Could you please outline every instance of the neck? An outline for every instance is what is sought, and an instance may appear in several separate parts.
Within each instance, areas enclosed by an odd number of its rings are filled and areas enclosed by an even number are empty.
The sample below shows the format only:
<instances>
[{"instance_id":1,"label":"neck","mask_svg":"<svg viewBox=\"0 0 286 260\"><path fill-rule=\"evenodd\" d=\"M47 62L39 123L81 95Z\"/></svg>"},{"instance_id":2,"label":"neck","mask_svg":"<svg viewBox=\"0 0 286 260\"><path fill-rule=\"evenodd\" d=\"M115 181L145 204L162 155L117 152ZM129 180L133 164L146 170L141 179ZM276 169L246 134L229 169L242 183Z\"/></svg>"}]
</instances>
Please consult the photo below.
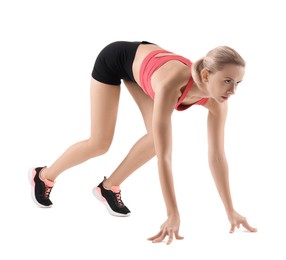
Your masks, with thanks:
<instances>
[{"instance_id":1,"label":"neck","mask_svg":"<svg viewBox=\"0 0 286 260\"><path fill-rule=\"evenodd\" d=\"M195 82L192 85L191 89L190 89L189 93L191 97L208 98L209 96L209 95L205 89L204 85L203 84L199 84Z\"/></svg>"}]
</instances>

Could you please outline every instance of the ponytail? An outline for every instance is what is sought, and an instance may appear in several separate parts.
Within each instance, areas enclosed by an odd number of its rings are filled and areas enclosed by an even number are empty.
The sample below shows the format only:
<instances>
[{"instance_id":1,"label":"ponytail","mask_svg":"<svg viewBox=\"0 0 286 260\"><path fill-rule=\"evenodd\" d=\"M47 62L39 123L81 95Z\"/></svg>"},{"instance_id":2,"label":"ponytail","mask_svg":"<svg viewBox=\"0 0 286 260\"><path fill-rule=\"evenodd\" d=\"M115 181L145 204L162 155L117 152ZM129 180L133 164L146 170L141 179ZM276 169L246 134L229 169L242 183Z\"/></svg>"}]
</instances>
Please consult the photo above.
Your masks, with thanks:
<instances>
[{"instance_id":1,"label":"ponytail","mask_svg":"<svg viewBox=\"0 0 286 260\"><path fill-rule=\"evenodd\" d=\"M192 75L194 80L197 84L201 84L202 83L201 76L201 72L205 67L209 73L214 73L223 69L224 65L228 64L232 64L240 66L245 67L245 62L243 58L233 49L227 46L219 46L208 52L206 56L193 63L192 68Z\"/></svg>"}]
</instances>

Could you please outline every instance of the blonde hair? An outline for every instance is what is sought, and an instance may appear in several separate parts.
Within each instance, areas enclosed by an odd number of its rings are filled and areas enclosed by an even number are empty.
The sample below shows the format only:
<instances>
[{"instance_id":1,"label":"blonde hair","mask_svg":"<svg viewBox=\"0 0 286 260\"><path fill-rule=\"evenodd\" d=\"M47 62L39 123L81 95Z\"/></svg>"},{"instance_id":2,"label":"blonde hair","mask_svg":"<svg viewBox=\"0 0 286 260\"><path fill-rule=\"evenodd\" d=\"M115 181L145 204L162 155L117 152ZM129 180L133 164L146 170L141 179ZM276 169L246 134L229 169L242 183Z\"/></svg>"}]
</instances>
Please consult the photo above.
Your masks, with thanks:
<instances>
[{"instance_id":1,"label":"blonde hair","mask_svg":"<svg viewBox=\"0 0 286 260\"><path fill-rule=\"evenodd\" d=\"M205 68L210 74L214 73L223 69L224 65L228 64L232 64L240 66L245 67L245 63L244 59L240 56L240 54L233 49L227 46L219 46L208 52L206 56L193 63L192 68L192 75L195 82L199 84L202 83L201 76L201 71Z\"/></svg>"}]
</instances>

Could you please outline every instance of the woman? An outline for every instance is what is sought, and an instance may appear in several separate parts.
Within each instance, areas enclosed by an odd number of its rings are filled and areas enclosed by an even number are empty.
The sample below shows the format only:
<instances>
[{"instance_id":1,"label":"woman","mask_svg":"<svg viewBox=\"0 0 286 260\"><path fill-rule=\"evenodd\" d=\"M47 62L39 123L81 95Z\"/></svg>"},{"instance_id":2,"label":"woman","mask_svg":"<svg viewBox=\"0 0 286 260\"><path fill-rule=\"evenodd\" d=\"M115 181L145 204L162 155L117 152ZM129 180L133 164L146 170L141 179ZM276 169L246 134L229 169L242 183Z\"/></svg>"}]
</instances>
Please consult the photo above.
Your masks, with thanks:
<instances>
[{"instance_id":1,"label":"woman","mask_svg":"<svg viewBox=\"0 0 286 260\"><path fill-rule=\"evenodd\" d=\"M232 202L228 177L228 167L224 149L224 129L227 112L227 100L235 93L237 86L242 80L244 75L245 63L242 57L234 50L226 46L218 47L212 50L203 58L193 64L186 58L167 51L155 44L147 42L132 42L119 41L110 44L103 49L97 58L92 72L91 87L91 133L89 139L77 143L72 146L49 167L40 167L32 169L30 173L33 198L37 205L44 207L50 207L52 203L49 198L51 190L57 177L64 171L89 159L106 153L111 145L116 121L120 91L120 85L122 80L140 109L146 127L147 133L136 142L122 162L109 178L105 178L93 191L94 195L105 204L111 214L117 216L129 216L130 212L122 200L119 186L129 175L156 155L161 187L167 210L167 219L162 225L159 233L149 239L154 242L159 242L168 237L168 245L172 242L174 235L178 239L183 239L179 234L180 218L175 195L172 172L172 128L171 117L174 110L184 110L195 104L201 105L208 109L208 129L209 163L211 171L231 225L230 232L234 232L235 228L241 224L248 230L252 232L257 231L248 224L246 219L235 211Z\"/></svg>"}]
</instances>

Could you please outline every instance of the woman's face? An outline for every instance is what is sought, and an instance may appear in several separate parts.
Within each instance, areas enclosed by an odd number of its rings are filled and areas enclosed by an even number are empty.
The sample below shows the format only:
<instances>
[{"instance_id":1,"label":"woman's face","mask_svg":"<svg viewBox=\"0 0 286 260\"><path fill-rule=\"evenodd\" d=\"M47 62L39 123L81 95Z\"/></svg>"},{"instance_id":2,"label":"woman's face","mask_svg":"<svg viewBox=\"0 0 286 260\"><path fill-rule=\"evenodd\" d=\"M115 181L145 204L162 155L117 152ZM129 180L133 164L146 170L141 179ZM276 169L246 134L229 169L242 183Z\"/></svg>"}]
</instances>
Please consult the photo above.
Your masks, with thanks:
<instances>
[{"instance_id":1,"label":"woman's face","mask_svg":"<svg viewBox=\"0 0 286 260\"><path fill-rule=\"evenodd\" d=\"M227 101L230 96L235 94L238 84L242 81L245 71L244 67L237 65L230 64L226 64L221 71L218 71L212 74L207 74L206 86L207 90L209 93L210 97L214 98L217 102L221 103Z\"/></svg>"}]
</instances>

